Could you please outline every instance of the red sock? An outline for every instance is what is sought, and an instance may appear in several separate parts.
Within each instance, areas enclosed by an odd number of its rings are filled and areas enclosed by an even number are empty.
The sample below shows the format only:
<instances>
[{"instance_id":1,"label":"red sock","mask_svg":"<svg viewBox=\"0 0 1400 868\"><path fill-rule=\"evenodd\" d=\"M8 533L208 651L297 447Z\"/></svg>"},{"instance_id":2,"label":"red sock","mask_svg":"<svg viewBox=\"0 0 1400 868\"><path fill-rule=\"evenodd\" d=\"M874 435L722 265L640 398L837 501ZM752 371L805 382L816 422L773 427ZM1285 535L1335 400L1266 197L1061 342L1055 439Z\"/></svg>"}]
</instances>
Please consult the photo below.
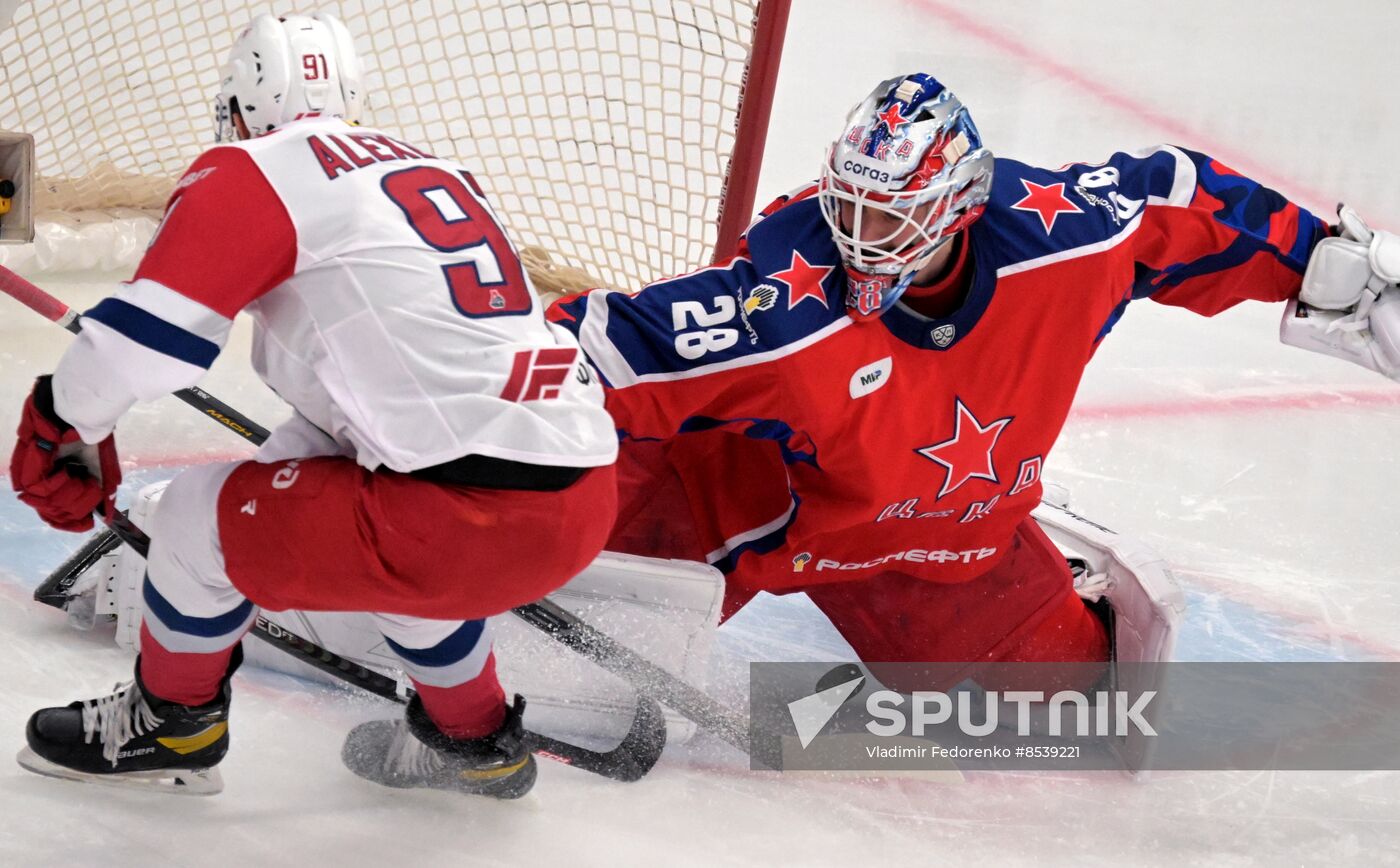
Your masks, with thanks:
<instances>
[{"instance_id":1,"label":"red sock","mask_svg":"<svg viewBox=\"0 0 1400 868\"><path fill-rule=\"evenodd\" d=\"M141 654L139 663L142 683L150 694L163 700L189 706L203 705L213 700L218 693L220 684L226 672L234 646L212 653L190 653L172 652L162 646L143 623L140 636Z\"/></svg>"},{"instance_id":2,"label":"red sock","mask_svg":"<svg viewBox=\"0 0 1400 868\"><path fill-rule=\"evenodd\" d=\"M413 682L428 716L443 733L455 739L477 738L491 734L501 726L506 712L505 696L496 674L494 651L488 657L481 673L470 681L450 687L435 687Z\"/></svg>"}]
</instances>

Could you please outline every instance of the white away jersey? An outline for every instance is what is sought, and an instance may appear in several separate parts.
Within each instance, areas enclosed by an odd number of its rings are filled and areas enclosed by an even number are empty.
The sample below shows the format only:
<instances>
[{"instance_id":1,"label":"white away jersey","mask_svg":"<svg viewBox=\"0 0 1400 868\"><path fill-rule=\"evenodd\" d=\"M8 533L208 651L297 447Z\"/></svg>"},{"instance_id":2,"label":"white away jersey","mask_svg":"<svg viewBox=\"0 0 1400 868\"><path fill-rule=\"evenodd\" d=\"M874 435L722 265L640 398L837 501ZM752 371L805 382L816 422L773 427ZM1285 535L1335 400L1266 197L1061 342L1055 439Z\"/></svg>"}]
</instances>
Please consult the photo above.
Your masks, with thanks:
<instances>
[{"instance_id":1,"label":"white away jersey","mask_svg":"<svg viewBox=\"0 0 1400 868\"><path fill-rule=\"evenodd\" d=\"M245 309L255 318L254 367L270 387L371 469L383 465L402 473L474 454L535 464L582 467L610 464L616 456L616 436L596 378L568 331L548 324L518 258L468 171L375 130L332 119L306 119L256 139L210 149L184 174L134 278L86 314L83 332L59 365L54 380L56 411L95 443L136 400L148 400L197 382L225 343L235 313Z\"/></svg>"}]
</instances>

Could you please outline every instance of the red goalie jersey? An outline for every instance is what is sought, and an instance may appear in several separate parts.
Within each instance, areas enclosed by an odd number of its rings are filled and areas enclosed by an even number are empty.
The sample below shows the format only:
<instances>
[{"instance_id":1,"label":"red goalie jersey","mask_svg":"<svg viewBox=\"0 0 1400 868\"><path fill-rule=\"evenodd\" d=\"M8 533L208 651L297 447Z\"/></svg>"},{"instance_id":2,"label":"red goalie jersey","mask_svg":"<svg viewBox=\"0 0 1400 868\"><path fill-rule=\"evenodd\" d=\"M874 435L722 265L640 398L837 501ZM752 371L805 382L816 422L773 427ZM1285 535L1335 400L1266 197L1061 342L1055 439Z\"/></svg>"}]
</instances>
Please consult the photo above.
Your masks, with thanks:
<instances>
[{"instance_id":1,"label":"red goalie jersey","mask_svg":"<svg viewBox=\"0 0 1400 868\"><path fill-rule=\"evenodd\" d=\"M991 201L961 241L970 256L970 287L961 306L945 318L926 318L902 304L867 324L845 315L845 274L812 186L774 203L750 229L739 255L724 264L653 284L634 294L600 290L562 300L549 315L574 331L608 387L607 403L624 442L662 441L692 510L700 552L729 575L731 612L759 590L782 592L896 571L937 584L969 581L995 565L1040 497L1042 468L1064 423L1083 369L1131 301L1148 298L1210 316L1247 299L1279 302L1297 294L1310 250L1329 230L1317 217L1205 156L1169 146L1052 171L998 159Z\"/></svg>"}]
</instances>

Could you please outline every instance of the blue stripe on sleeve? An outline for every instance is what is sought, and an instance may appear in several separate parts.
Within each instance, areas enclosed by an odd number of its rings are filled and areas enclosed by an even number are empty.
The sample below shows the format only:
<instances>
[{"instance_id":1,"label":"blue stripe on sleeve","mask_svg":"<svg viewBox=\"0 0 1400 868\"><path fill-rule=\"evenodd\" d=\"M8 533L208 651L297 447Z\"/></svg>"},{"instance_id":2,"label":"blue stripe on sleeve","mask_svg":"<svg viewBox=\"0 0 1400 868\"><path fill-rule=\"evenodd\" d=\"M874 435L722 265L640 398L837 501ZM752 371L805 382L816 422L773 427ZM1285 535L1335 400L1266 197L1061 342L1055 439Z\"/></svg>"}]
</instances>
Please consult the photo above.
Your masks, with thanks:
<instances>
[{"instance_id":1,"label":"blue stripe on sleeve","mask_svg":"<svg viewBox=\"0 0 1400 868\"><path fill-rule=\"evenodd\" d=\"M107 298L83 315L104 324L137 343L157 352L208 370L219 352L218 345L158 317L139 307L115 298Z\"/></svg>"}]
</instances>

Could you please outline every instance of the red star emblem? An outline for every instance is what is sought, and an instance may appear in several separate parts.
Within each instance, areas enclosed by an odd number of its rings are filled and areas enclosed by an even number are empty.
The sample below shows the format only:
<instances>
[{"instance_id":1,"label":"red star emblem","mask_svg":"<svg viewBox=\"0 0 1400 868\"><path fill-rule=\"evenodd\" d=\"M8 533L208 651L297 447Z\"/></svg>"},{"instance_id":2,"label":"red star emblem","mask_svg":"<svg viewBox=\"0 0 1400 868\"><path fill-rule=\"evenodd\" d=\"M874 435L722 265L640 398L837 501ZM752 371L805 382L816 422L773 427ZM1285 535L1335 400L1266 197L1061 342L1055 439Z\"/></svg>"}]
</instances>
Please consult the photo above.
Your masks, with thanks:
<instances>
[{"instance_id":1,"label":"red star emblem","mask_svg":"<svg viewBox=\"0 0 1400 868\"><path fill-rule=\"evenodd\" d=\"M786 283L789 288L788 310L792 310L802 301L808 298L813 298L829 309L826 293L822 286L823 281L834 270L834 266L815 266L808 263L799 251L794 250L789 268L783 271L771 275L772 279Z\"/></svg>"},{"instance_id":2,"label":"red star emblem","mask_svg":"<svg viewBox=\"0 0 1400 868\"><path fill-rule=\"evenodd\" d=\"M956 399L956 419L954 436L940 443L916 449L919 454L945 467L947 471L947 477L936 499L940 499L972 479L983 479L995 483L999 481L994 468L992 454L1002 430L1012 421L1012 417L998 419L984 427L960 399Z\"/></svg>"},{"instance_id":3,"label":"red star emblem","mask_svg":"<svg viewBox=\"0 0 1400 868\"><path fill-rule=\"evenodd\" d=\"M1030 211L1037 213L1047 234L1052 231L1059 213L1083 213L1082 209L1077 206L1065 196L1063 182L1042 186L1027 180L1021 179L1026 191L1026 196L1010 208L1017 210Z\"/></svg>"},{"instance_id":4,"label":"red star emblem","mask_svg":"<svg viewBox=\"0 0 1400 868\"><path fill-rule=\"evenodd\" d=\"M878 113L877 116L884 124L891 134L896 133L900 126L910 123L910 119L902 114L902 108L897 102L892 104L883 112Z\"/></svg>"}]
</instances>

